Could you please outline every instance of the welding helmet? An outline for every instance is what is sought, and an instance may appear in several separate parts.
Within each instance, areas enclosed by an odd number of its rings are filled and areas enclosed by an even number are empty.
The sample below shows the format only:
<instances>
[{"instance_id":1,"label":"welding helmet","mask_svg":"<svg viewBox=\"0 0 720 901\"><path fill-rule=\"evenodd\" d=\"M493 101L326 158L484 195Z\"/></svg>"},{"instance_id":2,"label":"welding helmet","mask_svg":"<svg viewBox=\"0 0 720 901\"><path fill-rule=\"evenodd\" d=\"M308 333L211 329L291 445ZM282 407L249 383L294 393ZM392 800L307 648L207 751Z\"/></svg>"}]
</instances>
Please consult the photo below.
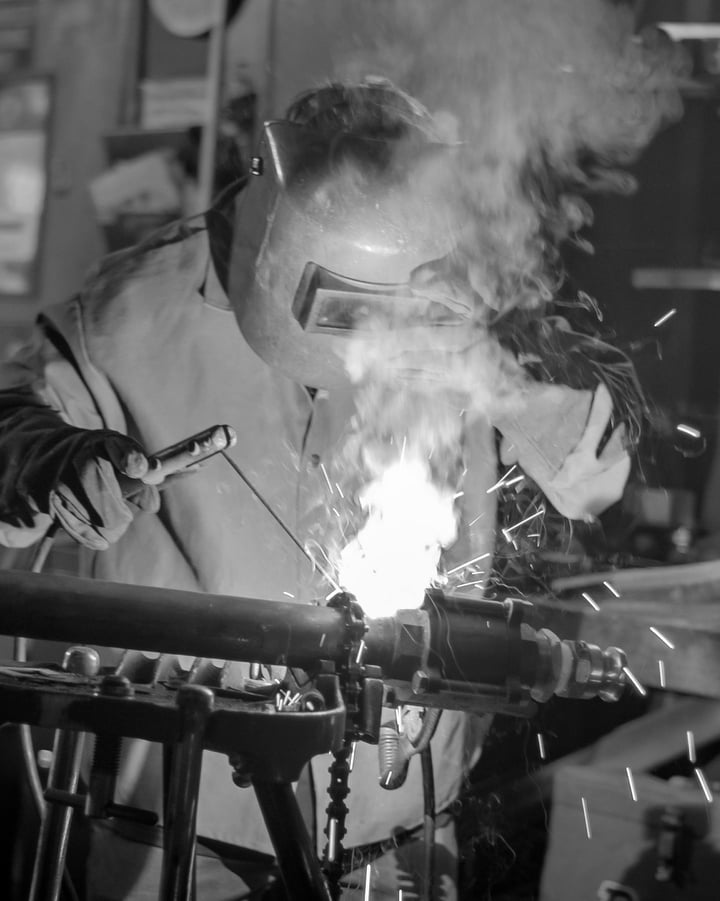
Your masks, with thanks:
<instances>
[{"instance_id":1,"label":"welding helmet","mask_svg":"<svg viewBox=\"0 0 720 901\"><path fill-rule=\"evenodd\" d=\"M345 363L349 340L371 340L379 329L465 325L472 312L466 301L425 291L435 272L451 268L460 229L456 213L457 187L453 183L453 148L441 142L428 112L414 100L385 81L348 86L330 85L299 96L283 119L265 123L258 153L252 160L251 176L237 208L229 282L230 300L246 341L265 362L307 387L332 388L348 383Z\"/></svg>"}]
</instances>

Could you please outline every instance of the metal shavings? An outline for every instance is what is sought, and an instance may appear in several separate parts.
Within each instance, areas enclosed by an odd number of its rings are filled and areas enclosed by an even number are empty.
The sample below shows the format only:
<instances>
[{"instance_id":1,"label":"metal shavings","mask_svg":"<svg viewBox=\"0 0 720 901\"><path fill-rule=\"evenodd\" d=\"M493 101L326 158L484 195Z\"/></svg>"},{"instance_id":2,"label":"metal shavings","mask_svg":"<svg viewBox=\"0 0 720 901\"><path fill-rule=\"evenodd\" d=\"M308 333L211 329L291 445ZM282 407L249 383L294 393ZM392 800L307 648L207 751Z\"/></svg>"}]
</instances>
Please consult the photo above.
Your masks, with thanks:
<instances>
[{"instance_id":1,"label":"metal shavings","mask_svg":"<svg viewBox=\"0 0 720 901\"><path fill-rule=\"evenodd\" d=\"M713 803L714 799L706 778L699 768L694 769L695 774L705 798L708 803Z\"/></svg>"},{"instance_id":2,"label":"metal shavings","mask_svg":"<svg viewBox=\"0 0 720 901\"><path fill-rule=\"evenodd\" d=\"M638 692L642 696L646 696L647 691L638 680L636 677L627 666L623 666L622 670Z\"/></svg>"},{"instance_id":3,"label":"metal shavings","mask_svg":"<svg viewBox=\"0 0 720 901\"><path fill-rule=\"evenodd\" d=\"M448 571L447 571L446 575L451 575L464 569L481 560L491 556L489 552L488 552L467 561L462 564L455 567Z\"/></svg>"},{"instance_id":4,"label":"metal shavings","mask_svg":"<svg viewBox=\"0 0 720 901\"><path fill-rule=\"evenodd\" d=\"M692 438L698 439L702 437L702 433L697 429L693 427L686 424L681 424L676 425L676 430L682 433L687 435Z\"/></svg>"},{"instance_id":5,"label":"metal shavings","mask_svg":"<svg viewBox=\"0 0 720 901\"><path fill-rule=\"evenodd\" d=\"M586 799L582 796L581 801L582 807L585 824L586 834L588 839L592 839L592 832L589 817L587 804Z\"/></svg>"},{"instance_id":6,"label":"metal shavings","mask_svg":"<svg viewBox=\"0 0 720 901\"><path fill-rule=\"evenodd\" d=\"M329 489L331 494L335 493L334 492L333 486L330 480L326 469L324 464L320 462L320 467Z\"/></svg>"},{"instance_id":7,"label":"metal shavings","mask_svg":"<svg viewBox=\"0 0 720 901\"><path fill-rule=\"evenodd\" d=\"M366 866L365 878L365 882L363 894L363 901L370 901L371 889L371 871L372 867L369 862Z\"/></svg>"},{"instance_id":8,"label":"metal shavings","mask_svg":"<svg viewBox=\"0 0 720 901\"><path fill-rule=\"evenodd\" d=\"M658 320L653 323L653 327L657 328L662 325L666 322L677 313L677 308L672 308L662 316Z\"/></svg>"},{"instance_id":9,"label":"metal shavings","mask_svg":"<svg viewBox=\"0 0 720 901\"><path fill-rule=\"evenodd\" d=\"M355 662L359 665L361 663L366 649L366 645L365 641L361 639L359 643L358 649Z\"/></svg>"},{"instance_id":10,"label":"metal shavings","mask_svg":"<svg viewBox=\"0 0 720 901\"><path fill-rule=\"evenodd\" d=\"M505 484L505 481L508 477L516 468L518 464L513 464L510 468L496 483L486 490L486 493L489 494L495 491Z\"/></svg>"},{"instance_id":11,"label":"metal shavings","mask_svg":"<svg viewBox=\"0 0 720 901\"><path fill-rule=\"evenodd\" d=\"M637 802L637 794L633 775L630 767L626 767L626 774L629 787L632 799L635 802Z\"/></svg>"},{"instance_id":12,"label":"metal shavings","mask_svg":"<svg viewBox=\"0 0 720 901\"><path fill-rule=\"evenodd\" d=\"M544 739L543 735L541 733L537 733L537 741L540 758L545 761L546 755Z\"/></svg>"},{"instance_id":13,"label":"metal shavings","mask_svg":"<svg viewBox=\"0 0 720 901\"><path fill-rule=\"evenodd\" d=\"M670 649L675 649L675 645L662 633L655 626L650 626L649 629L652 633Z\"/></svg>"},{"instance_id":14,"label":"metal shavings","mask_svg":"<svg viewBox=\"0 0 720 901\"><path fill-rule=\"evenodd\" d=\"M509 536L511 532L545 513L545 508L541 507L539 510L514 525L504 529L502 529L502 533L507 541L511 541Z\"/></svg>"}]
</instances>

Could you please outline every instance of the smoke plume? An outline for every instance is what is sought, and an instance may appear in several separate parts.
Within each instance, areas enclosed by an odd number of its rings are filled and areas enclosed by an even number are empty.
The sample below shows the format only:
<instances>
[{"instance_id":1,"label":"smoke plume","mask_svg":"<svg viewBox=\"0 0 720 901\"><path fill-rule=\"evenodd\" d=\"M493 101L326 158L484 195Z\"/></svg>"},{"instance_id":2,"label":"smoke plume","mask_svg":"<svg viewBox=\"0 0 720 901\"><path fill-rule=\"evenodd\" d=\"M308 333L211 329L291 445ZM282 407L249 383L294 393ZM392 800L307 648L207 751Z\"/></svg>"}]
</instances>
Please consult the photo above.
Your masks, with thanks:
<instances>
[{"instance_id":1,"label":"smoke plume","mask_svg":"<svg viewBox=\"0 0 720 901\"><path fill-rule=\"evenodd\" d=\"M462 299L472 310L465 330L431 330L409 345L410 330L393 331L374 346L363 339L350 347L348 369L359 389L357 416L338 465L351 476L365 514L372 517L376 508L366 499L400 457L423 462L427 477L450 503L465 473L463 438L465 428L482 417L491 421L497 409L511 410L529 384L525 369L495 339L491 325L516 308L541 315L563 284L560 248L568 239L590 249L581 230L593 220L588 197L597 190L632 191L635 182L622 168L633 161L661 127L682 115L679 88L687 66L682 52L659 32L635 35L632 10L624 4L600 0L365 0L349 13L346 38L337 45L334 80L358 81L370 75L387 79L429 108L446 141L454 146L451 177L440 166L437 188L452 211L449 218L461 223L456 257L462 260L461 278L438 279L439 290L453 293L464 280L469 295ZM441 551L447 536L428 534L418 544ZM471 552L488 549L481 534Z\"/></svg>"},{"instance_id":2,"label":"smoke plume","mask_svg":"<svg viewBox=\"0 0 720 901\"><path fill-rule=\"evenodd\" d=\"M635 35L630 5L601 0L364 0L350 16L346 39L337 46L335 76L352 80L371 75L384 76L425 104L445 128L447 140L461 142L458 179L462 187L458 199L475 224L465 246L472 285L491 308L503 311L514 305L534 307L551 298L558 288L557 247L591 219L591 209L581 194L601 188L631 190L632 179L612 167L632 162L662 125L681 116L679 84L686 68L683 53L658 31Z\"/></svg>"}]
</instances>

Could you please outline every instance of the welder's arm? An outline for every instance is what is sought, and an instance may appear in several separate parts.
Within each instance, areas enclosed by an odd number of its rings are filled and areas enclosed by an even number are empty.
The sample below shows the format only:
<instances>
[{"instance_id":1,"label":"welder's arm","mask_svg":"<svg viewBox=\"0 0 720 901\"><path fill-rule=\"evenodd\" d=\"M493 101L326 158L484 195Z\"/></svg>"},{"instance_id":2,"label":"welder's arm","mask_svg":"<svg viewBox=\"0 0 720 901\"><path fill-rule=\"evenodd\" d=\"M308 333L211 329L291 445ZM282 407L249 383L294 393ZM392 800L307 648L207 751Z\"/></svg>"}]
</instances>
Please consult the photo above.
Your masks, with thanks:
<instances>
[{"instance_id":1,"label":"welder's arm","mask_svg":"<svg viewBox=\"0 0 720 901\"><path fill-rule=\"evenodd\" d=\"M71 362L64 357L47 338L39 333L34 343L0 368L0 542L11 547L26 547L40 538L54 518L77 541L93 549L104 549L123 534L133 517L133 507L124 499L118 478L121 473L133 479L141 479L149 464L142 448L133 440L118 432L105 429L92 397ZM157 490L138 481L132 501L136 507L158 509Z\"/></svg>"},{"instance_id":2,"label":"welder's arm","mask_svg":"<svg viewBox=\"0 0 720 901\"><path fill-rule=\"evenodd\" d=\"M631 461L625 445L626 434L623 424L614 428L605 444L600 446L612 422L613 404L607 387L600 383L594 391L572 389L562 385L531 383L519 406L514 407L512 415L498 415L493 423L502 435L501 458L504 464L517 463L540 487L548 499L561 514L571 519L590 521L621 498L630 471Z\"/></svg>"}]
</instances>

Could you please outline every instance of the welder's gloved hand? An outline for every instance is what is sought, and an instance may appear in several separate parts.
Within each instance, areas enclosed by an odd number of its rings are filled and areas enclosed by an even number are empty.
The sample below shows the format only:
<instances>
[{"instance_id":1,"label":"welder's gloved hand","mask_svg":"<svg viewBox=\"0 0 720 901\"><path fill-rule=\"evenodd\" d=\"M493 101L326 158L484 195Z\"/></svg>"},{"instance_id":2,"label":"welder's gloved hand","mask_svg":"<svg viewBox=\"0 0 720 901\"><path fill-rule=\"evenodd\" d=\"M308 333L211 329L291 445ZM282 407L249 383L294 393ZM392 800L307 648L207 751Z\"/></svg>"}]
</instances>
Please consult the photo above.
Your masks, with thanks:
<instances>
[{"instance_id":1,"label":"welder's gloved hand","mask_svg":"<svg viewBox=\"0 0 720 901\"><path fill-rule=\"evenodd\" d=\"M565 386L535 383L530 386L520 408L515 408L507 418L498 417L494 423L502 434L501 461L508 465L516 463L537 483L553 506L563 515L571 519L590 521L621 498L631 467L630 457L625 446L626 434L624 425L616 427L603 447L599 448L611 420L613 405L608 389L602 383L593 391L572 389Z\"/></svg>"},{"instance_id":2,"label":"welder's gloved hand","mask_svg":"<svg viewBox=\"0 0 720 901\"><path fill-rule=\"evenodd\" d=\"M84 430L49 420L49 415L29 410L29 424L23 435L22 444L9 448L4 442L0 449L15 477L13 495L8 497L9 480L4 483L2 501L3 519L18 524L31 525L34 513L45 513L56 519L74 540L94 550L104 550L125 532L137 509L159 510L158 488L143 484L142 477L148 472L148 460L142 448L131 438L111 430Z\"/></svg>"},{"instance_id":3,"label":"welder's gloved hand","mask_svg":"<svg viewBox=\"0 0 720 901\"><path fill-rule=\"evenodd\" d=\"M148 461L141 447L133 440L118 433L105 432L102 439L88 431L88 444L80 447L78 453L68 460L49 496L49 512L73 539L91 549L102 550L120 538L130 524L138 508L155 512L159 509L159 496L157 487L144 484L141 480L148 470Z\"/></svg>"}]
</instances>

